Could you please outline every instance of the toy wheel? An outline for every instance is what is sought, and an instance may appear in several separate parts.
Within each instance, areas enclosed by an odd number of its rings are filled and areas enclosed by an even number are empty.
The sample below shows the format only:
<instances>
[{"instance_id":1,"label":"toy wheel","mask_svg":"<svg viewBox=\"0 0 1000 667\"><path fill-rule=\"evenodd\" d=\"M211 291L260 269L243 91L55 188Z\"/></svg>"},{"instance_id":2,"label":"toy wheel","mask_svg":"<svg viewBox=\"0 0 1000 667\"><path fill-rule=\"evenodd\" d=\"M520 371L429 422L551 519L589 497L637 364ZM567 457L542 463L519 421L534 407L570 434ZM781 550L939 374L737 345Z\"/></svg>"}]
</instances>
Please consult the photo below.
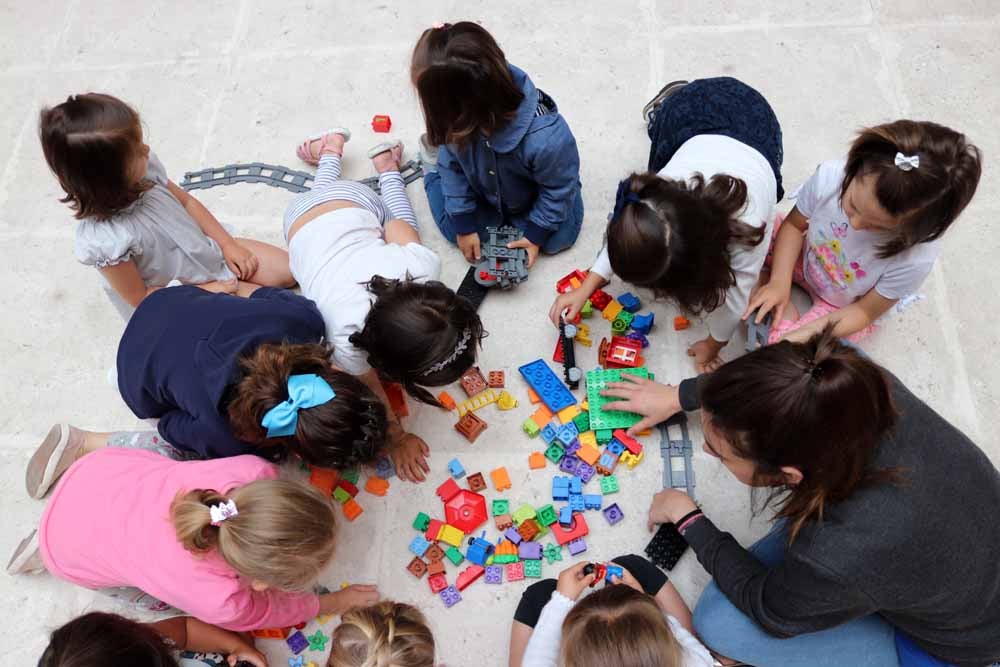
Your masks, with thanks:
<instances>
[{"instance_id":1,"label":"toy wheel","mask_svg":"<svg viewBox=\"0 0 1000 667\"><path fill-rule=\"evenodd\" d=\"M571 382L578 382L582 379L583 375L581 368L576 367L568 369L567 373L568 377Z\"/></svg>"},{"instance_id":2,"label":"toy wheel","mask_svg":"<svg viewBox=\"0 0 1000 667\"><path fill-rule=\"evenodd\" d=\"M574 338L577 334L577 327L572 324L565 324L564 328L565 336L570 338Z\"/></svg>"}]
</instances>

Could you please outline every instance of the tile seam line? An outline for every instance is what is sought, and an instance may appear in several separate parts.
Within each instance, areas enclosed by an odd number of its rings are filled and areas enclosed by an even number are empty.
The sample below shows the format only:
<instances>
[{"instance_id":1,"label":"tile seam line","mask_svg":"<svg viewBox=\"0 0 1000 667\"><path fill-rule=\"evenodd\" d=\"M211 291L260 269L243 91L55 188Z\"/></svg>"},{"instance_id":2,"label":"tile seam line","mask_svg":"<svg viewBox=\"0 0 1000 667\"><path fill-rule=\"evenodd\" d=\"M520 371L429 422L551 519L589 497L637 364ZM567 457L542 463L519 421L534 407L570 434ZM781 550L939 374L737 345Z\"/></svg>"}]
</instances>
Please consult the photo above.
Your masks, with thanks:
<instances>
[{"instance_id":1,"label":"tile seam line","mask_svg":"<svg viewBox=\"0 0 1000 667\"><path fill-rule=\"evenodd\" d=\"M205 132L199 156L200 165L208 165L207 156L210 142L216 127L228 89L238 80L242 64L242 56L237 51L238 45L249 29L249 13L250 7L249 0L241 0L233 26L233 30L228 43L224 48L227 77L226 83L221 86L214 99Z\"/></svg>"}]
</instances>

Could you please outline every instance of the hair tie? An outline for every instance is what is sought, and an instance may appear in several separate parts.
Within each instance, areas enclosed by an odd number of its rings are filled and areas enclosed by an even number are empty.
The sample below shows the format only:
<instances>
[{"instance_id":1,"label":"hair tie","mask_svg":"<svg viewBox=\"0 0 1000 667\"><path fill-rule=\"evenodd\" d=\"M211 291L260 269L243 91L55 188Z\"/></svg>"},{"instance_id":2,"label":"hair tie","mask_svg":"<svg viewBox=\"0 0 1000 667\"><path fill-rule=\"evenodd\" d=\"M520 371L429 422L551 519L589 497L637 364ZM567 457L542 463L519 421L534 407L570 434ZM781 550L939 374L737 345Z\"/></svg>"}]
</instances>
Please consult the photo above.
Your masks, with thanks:
<instances>
[{"instance_id":1,"label":"hair tie","mask_svg":"<svg viewBox=\"0 0 1000 667\"><path fill-rule=\"evenodd\" d=\"M299 410L325 404L336 397L336 393L324 379L315 374L299 374L289 376L287 385L289 398L275 406L266 412L260 424L267 429L267 437L270 438L293 435L296 430Z\"/></svg>"},{"instance_id":2,"label":"hair tie","mask_svg":"<svg viewBox=\"0 0 1000 667\"><path fill-rule=\"evenodd\" d=\"M617 219L626 205L632 203L641 203L641 199L636 193L631 190L631 176L620 181L618 187L616 194L614 207L612 212L609 217L609 221Z\"/></svg>"},{"instance_id":3,"label":"hair tie","mask_svg":"<svg viewBox=\"0 0 1000 667\"><path fill-rule=\"evenodd\" d=\"M445 368L455 361L467 348L469 340L471 336L471 332L470 328L466 327L454 350L449 356L441 361L434 364L420 374L423 376L428 376Z\"/></svg>"},{"instance_id":4,"label":"hair tie","mask_svg":"<svg viewBox=\"0 0 1000 667\"><path fill-rule=\"evenodd\" d=\"M822 369L821 364L810 360L807 364L804 370L805 373L811 376L812 379L817 379L822 373Z\"/></svg>"},{"instance_id":5,"label":"hair tie","mask_svg":"<svg viewBox=\"0 0 1000 667\"><path fill-rule=\"evenodd\" d=\"M436 30L443 29L450 27L449 23L440 22L436 22L432 24L432 28Z\"/></svg>"},{"instance_id":6,"label":"hair tie","mask_svg":"<svg viewBox=\"0 0 1000 667\"><path fill-rule=\"evenodd\" d=\"M915 154L911 156L906 156L901 152L897 152L894 159L895 166L901 170L907 172L919 168L920 161L919 159L919 155Z\"/></svg>"},{"instance_id":7,"label":"hair tie","mask_svg":"<svg viewBox=\"0 0 1000 667\"><path fill-rule=\"evenodd\" d=\"M210 515L211 525L217 526L227 519L234 517L238 515L237 507L233 499L231 499L226 502L214 505L209 507Z\"/></svg>"}]
</instances>

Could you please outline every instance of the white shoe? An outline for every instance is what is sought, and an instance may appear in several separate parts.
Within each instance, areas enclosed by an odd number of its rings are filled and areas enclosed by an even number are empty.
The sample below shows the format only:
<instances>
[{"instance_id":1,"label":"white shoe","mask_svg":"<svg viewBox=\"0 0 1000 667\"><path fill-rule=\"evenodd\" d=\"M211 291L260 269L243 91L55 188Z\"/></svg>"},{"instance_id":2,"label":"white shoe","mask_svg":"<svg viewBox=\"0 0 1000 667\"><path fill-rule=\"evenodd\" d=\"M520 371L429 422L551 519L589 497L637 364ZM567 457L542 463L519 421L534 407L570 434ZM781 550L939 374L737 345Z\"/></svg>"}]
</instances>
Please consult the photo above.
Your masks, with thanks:
<instances>
[{"instance_id":1,"label":"white shoe","mask_svg":"<svg viewBox=\"0 0 1000 667\"><path fill-rule=\"evenodd\" d=\"M75 461L84 442L83 432L68 424L62 423L54 426L32 456L27 467L25 480L27 493L33 498L41 499Z\"/></svg>"},{"instance_id":2,"label":"white shoe","mask_svg":"<svg viewBox=\"0 0 1000 667\"><path fill-rule=\"evenodd\" d=\"M29 536L20 542L9 562L7 566L7 572L12 575L25 574L37 574L45 571L45 567L40 554L37 534L37 530L33 530Z\"/></svg>"}]
</instances>

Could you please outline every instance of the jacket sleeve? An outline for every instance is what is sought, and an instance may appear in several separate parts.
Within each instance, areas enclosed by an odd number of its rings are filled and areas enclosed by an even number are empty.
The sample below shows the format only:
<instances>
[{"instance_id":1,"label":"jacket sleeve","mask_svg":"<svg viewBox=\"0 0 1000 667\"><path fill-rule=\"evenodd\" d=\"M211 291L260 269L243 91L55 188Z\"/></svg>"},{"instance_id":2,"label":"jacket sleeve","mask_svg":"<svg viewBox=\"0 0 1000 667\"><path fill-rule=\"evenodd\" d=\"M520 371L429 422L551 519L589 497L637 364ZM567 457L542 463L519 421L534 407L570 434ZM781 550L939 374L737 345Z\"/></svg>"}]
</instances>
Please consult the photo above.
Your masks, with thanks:
<instances>
[{"instance_id":1,"label":"jacket sleeve","mask_svg":"<svg viewBox=\"0 0 1000 667\"><path fill-rule=\"evenodd\" d=\"M289 339L293 342L318 342L324 337L326 332L324 319L313 301L290 290L286 289L270 287L260 287L250 295L249 299L263 299L276 303L276 308L282 307L290 313L294 312L301 321L301 326L295 330Z\"/></svg>"},{"instance_id":2,"label":"jacket sleeve","mask_svg":"<svg viewBox=\"0 0 1000 667\"><path fill-rule=\"evenodd\" d=\"M159 419L157 427L160 434L167 442L179 448L197 453L207 458L216 458L247 453L248 447L229 433L221 433L211 424L201 423L197 417L179 409L173 409L163 414Z\"/></svg>"},{"instance_id":3,"label":"jacket sleeve","mask_svg":"<svg viewBox=\"0 0 1000 667\"><path fill-rule=\"evenodd\" d=\"M528 212L525 235L533 244L540 245L573 215L574 202L579 184L580 159L576 142L564 119L560 117L557 122L539 132L542 136L536 137L541 147L531 160L529 166L538 185L538 195L532 207Z\"/></svg>"},{"instance_id":4,"label":"jacket sleeve","mask_svg":"<svg viewBox=\"0 0 1000 667\"><path fill-rule=\"evenodd\" d=\"M789 552L781 563L771 567L765 566L730 535L721 531L705 517L691 524L683 535L694 550L700 562L729 601L770 635L785 638L838 626L846 622L875 612L875 604L860 591L854 590L833 573L793 552Z\"/></svg>"},{"instance_id":5,"label":"jacket sleeve","mask_svg":"<svg viewBox=\"0 0 1000 667\"><path fill-rule=\"evenodd\" d=\"M445 211L449 217L453 229L460 235L476 232L478 227L476 218L477 198L465 173L450 148L446 145L441 145L438 151L438 168L442 193L444 197Z\"/></svg>"}]
</instances>

